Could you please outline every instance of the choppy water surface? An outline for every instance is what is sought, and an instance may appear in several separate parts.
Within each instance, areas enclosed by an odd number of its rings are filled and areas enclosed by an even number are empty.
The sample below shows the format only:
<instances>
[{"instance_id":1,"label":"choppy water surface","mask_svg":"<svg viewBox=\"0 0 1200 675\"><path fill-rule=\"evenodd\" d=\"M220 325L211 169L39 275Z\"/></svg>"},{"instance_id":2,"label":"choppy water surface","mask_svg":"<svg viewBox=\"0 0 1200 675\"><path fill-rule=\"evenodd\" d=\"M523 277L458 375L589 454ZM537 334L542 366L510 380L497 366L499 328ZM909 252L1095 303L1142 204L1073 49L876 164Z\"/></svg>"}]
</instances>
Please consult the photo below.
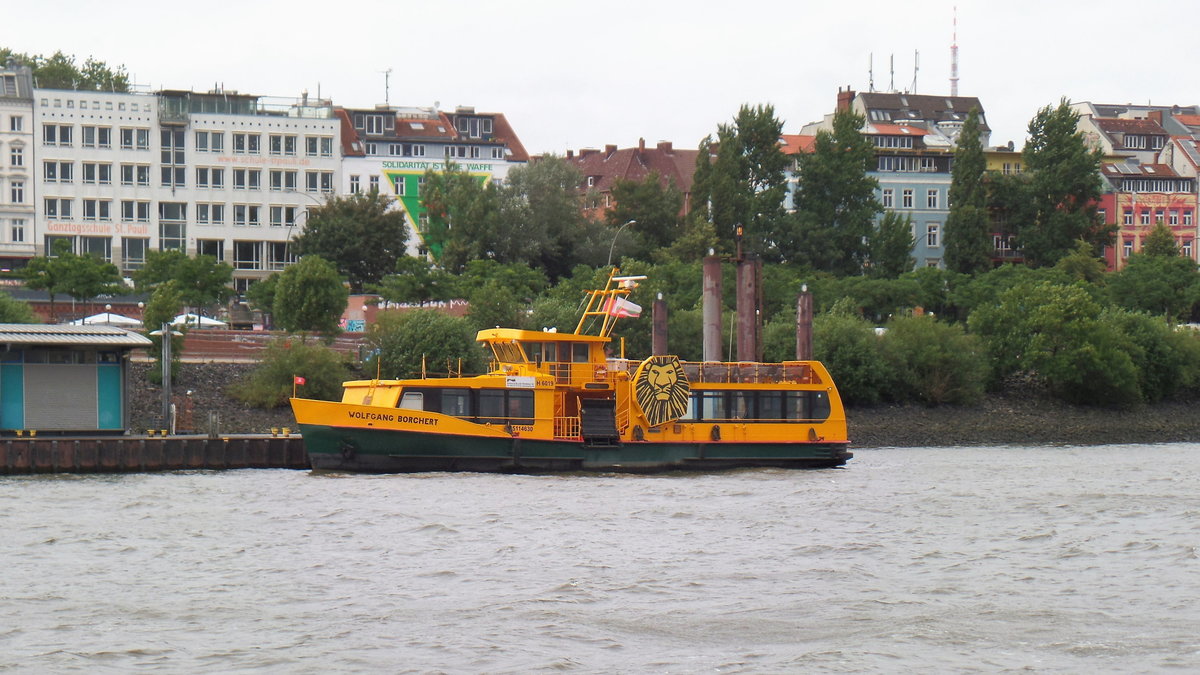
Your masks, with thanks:
<instances>
[{"instance_id":1,"label":"choppy water surface","mask_svg":"<svg viewBox=\"0 0 1200 675\"><path fill-rule=\"evenodd\" d=\"M757 470L705 475L536 477L463 474L351 476L282 471L0 478L0 671L344 672L519 672L549 670L624 672L973 671L1034 670L1133 672L1200 668L1200 444L1085 448L860 449L846 469L814 471Z\"/></svg>"}]
</instances>

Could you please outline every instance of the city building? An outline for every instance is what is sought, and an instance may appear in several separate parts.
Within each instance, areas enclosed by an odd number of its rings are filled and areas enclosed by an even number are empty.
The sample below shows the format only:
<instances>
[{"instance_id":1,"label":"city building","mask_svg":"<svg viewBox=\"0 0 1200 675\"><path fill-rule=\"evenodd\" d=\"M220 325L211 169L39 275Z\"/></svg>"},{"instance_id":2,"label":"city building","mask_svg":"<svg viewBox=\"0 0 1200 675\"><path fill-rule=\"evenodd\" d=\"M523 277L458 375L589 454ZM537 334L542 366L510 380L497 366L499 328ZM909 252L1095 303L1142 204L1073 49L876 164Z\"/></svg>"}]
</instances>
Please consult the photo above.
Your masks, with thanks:
<instances>
[{"instance_id":1,"label":"city building","mask_svg":"<svg viewBox=\"0 0 1200 675\"><path fill-rule=\"evenodd\" d=\"M233 91L128 93L34 89L33 123L38 133L34 256L52 252L57 241L67 241L74 252L96 254L116 264L127 275L144 265L148 251L175 249L194 255L210 255L233 266L235 290L243 293L249 284L287 266L296 259L289 243L309 205L321 203L337 189L341 158L336 148L341 129L329 102L302 98L278 102Z\"/></svg>"},{"instance_id":2,"label":"city building","mask_svg":"<svg viewBox=\"0 0 1200 675\"><path fill-rule=\"evenodd\" d=\"M1071 107L1080 117L1076 127L1091 148L1100 150L1104 157L1100 172L1104 180L1098 212L1103 221L1117 229L1116 245L1105 248L1103 253L1110 271L1123 268L1130 256L1141 251L1142 242L1152 229L1161 223L1170 228L1183 255L1196 261L1200 255L1195 244L1197 236L1197 170L1200 164L1197 142L1200 138L1200 109L1196 106L1163 106L1080 102Z\"/></svg>"},{"instance_id":3,"label":"city building","mask_svg":"<svg viewBox=\"0 0 1200 675\"><path fill-rule=\"evenodd\" d=\"M480 180L503 182L512 167L527 164L529 155L503 114L476 112L474 108L461 106L449 113L430 108L379 107L373 108L337 108L336 113L341 122L343 163L341 191L347 195L376 189L395 196L397 206L404 214L415 235L408 240L410 254L437 252L441 242L426 241L428 220L421 202L421 189L426 171L443 172L451 162Z\"/></svg>"},{"instance_id":4,"label":"city building","mask_svg":"<svg viewBox=\"0 0 1200 675\"><path fill-rule=\"evenodd\" d=\"M662 186L673 184L683 195L682 215L689 212L698 150L675 149L670 141L659 141L655 147L647 147L644 139L639 139L638 147L620 149L615 145L606 145L603 150L588 148L581 149L578 153L568 150L565 159L578 170L581 176L580 191L584 196L584 211L586 216L594 220L602 220L607 212L616 205L611 191L618 181L643 182L651 173L656 173Z\"/></svg>"},{"instance_id":5,"label":"city building","mask_svg":"<svg viewBox=\"0 0 1200 675\"><path fill-rule=\"evenodd\" d=\"M0 69L0 263L0 269L12 269L34 255L34 182L30 167L33 166L34 137L32 76L29 68L10 63Z\"/></svg>"},{"instance_id":6,"label":"city building","mask_svg":"<svg viewBox=\"0 0 1200 675\"><path fill-rule=\"evenodd\" d=\"M885 209L911 218L915 243L913 253L917 266L944 267L944 227L949 211L949 188L951 181L951 166L958 136L971 109L979 109L980 143L986 147L991 134L982 106L977 97L923 95L902 93L856 92L847 88L838 92L837 111L850 110L864 118L863 133L872 139L876 150L876 166L869 174L880 182L877 197ZM821 121L807 125L801 130L801 135L812 135L821 129L832 130L833 112Z\"/></svg>"}]
</instances>

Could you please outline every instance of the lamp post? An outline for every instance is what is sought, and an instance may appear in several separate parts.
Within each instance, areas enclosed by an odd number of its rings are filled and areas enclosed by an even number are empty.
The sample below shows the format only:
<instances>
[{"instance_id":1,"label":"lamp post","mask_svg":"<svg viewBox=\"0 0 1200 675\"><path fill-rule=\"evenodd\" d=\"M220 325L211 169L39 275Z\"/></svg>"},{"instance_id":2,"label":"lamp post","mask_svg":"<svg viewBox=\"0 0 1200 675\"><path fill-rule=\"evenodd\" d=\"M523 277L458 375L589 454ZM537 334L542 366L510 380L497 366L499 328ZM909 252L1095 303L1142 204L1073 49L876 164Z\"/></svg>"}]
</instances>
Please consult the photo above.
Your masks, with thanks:
<instances>
[{"instance_id":1,"label":"lamp post","mask_svg":"<svg viewBox=\"0 0 1200 675\"><path fill-rule=\"evenodd\" d=\"M291 251L290 246L292 242L292 229L297 225L297 221L302 214L305 218L306 223L310 210L307 206L304 211L297 215L287 227L287 247L285 255L289 258L291 257ZM328 203L323 201L314 195L294 189L285 190L285 194L292 194L304 197L310 200L319 207L324 206Z\"/></svg>"},{"instance_id":2,"label":"lamp post","mask_svg":"<svg viewBox=\"0 0 1200 675\"><path fill-rule=\"evenodd\" d=\"M606 267L611 266L611 261L616 242L619 235L626 227L636 224L636 220L629 220L618 228L610 245L610 250L608 255L608 259L606 263Z\"/></svg>"}]
</instances>

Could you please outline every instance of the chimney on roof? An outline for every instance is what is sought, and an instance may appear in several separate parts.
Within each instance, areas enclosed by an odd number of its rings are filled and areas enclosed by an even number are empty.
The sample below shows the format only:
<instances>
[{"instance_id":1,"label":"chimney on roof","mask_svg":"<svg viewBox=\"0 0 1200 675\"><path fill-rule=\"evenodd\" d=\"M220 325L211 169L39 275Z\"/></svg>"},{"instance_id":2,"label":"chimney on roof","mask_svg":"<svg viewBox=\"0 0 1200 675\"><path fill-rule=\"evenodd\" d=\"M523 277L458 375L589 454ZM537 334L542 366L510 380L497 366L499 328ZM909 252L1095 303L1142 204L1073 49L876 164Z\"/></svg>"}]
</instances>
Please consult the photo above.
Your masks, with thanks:
<instances>
[{"instance_id":1,"label":"chimney on roof","mask_svg":"<svg viewBox=\"0 0 1200 675\"><path fill-rule=\"evenodd\" d=\"M590 148L582 148L579 152L579 156L581 159L588 156L599 153L598 149Z\"/></svg>"},{"instance_id":2,"label":"chimney on roof","mask_svg":"<svg viewBox=\"0 0 1200 675\"><path fill-rule=\"evenodd\" d=\"M657 149L661 152L668 154L672 153L672 149L673 149L671 141L659 141L657 145Z\"/></svg>"},{"instance_id":3,"label":"chimney on roof","mask_svg":"<svg viewBox=\"0 0 1200 675\"><path fill-rule=\"evenodd\" d=\"M1163 110L1154 110L1149 112L1149 119L1155 122L1161 126L1163 122Z\"/></svg>"},{"instance_id":4,"label":"chimney on roof","mask_svg":"<svg viewBox=\"0 0 1200 675\"><path fill-rule=\"evenodd\" d=\"M571 151L569 148L566 152L566 159L572 159L574 154L572 149Z\"/></svg>"},{"instance_id":5,"label":"chimney on roof","mask_svg":"<svg viewBox=\"0 0 1200 675\"><path fill-rule=\"evenodd\" d=\"M839 89L837 99L837 105L836 109L838 112L850 110L851 104L855 97L855 93L848 85L845 90Z\"/></svg>"},{"instance_id":6,"label":"chimney on roof","mask_svg":"<svg viewBox=\"0 0 1200 675\"><path fill-rule=\"evenodd\" d=\"M616 151L618 147L614 144L609 144L605 146L605 154L606 158L612 156Z\"/></svg>"},{"instance_id":7,"label":"chimney on roof","mask_svg":"<svg viewBox=\"0 0 1200 675\"><path fill-rule=\"evenodd\" d=\"M645 150L645 139L643 138L639 138L639 152L644 152Z\"/></svg>"}]
</instances>

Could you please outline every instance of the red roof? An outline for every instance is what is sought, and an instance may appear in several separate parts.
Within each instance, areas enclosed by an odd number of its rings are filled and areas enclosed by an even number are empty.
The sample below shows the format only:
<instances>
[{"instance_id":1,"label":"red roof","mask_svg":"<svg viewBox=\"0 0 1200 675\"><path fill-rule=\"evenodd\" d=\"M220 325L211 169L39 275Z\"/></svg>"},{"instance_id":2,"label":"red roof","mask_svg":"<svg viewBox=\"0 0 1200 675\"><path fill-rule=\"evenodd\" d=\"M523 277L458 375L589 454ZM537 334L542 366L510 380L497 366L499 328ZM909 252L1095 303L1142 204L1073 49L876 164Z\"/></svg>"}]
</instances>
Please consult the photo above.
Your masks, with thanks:
<instances>
[{"instance_id":1,"label":"red roof","mask_svg":"<svg viewBox=\"0 0 1200 675\"><path fill-rule=\"evenodd\" d=\"M604 151L589 149L581 150L577 156L568 156L567 160L579 170L585 180L592 179L592 185L586 187L602 192L610 191L617 180L641 181L652 172L657 172L664 186L670 179L682 193L690 193L694 177L696 159L699 151L687 149L674 149L671 142L661 142L655 147L645 147L644 142L635 148L617 149L615 145L606 146Z\"/></svg>"},{"instance_id":2,"label":"red roof","mask_svg":"<svg viewBox=\"0 0 1200 675\"><path fill-rule=\"evenodd\" d=\"M504 142L509 152L507 160L517 162L529 162L529 155L504 115L500 113L493 113L493 138Z\"/></svg>"},{"instance_id":3,"label":"red roof","mask_svg":"<svg viewBox=\"0 0 1200 675\"><path fill-rule=\"evenodd\" d=\"M395 136L406 139L413 138L443 140L450 140L455 139L457 135L452 125L444 113L439 112L437 118L417 118L397 117L395 121Z\"/></svg>"},{"instance_id":4,"label":"red roof","mask_svg":"<svg viewBox=\"0 0 1200 675\"><path fill-rule=\"evenodd\" d=\"M1122 164L1104 163L1101 171L1107 176L1117 177L1122 176L1162 177L1169 178L1176 178L1180 176L1170 165L1162 164Z\"/></svg>"},{"instance_id":5,"label":"red roof","mask_svg":"<svg viewBox=\"0 0 1200 675\"><path fill-rule=\"evenodd\" d=\"M334 113L340 121L341 127L341 132L340 136L341 140L343 156L365 156L365 150L358 135L348 112L342 108L335 108Z\"/></svg>"},{"instance_id":6,"label":"red roof","mask_svg":"<svg viewBox=\"0 0 1200 675\"><path fill-rule=\"evenodd\" d=\"M885 124L873 123L868 126L868 130L874 129L866 133L877 135L896 135L923 136L928 134L927 130L914 126L907 125Z\"/></svg>"},{"instance_id":7,"label":"red roof","mask_svg":"<svg viewBox=\"0 0 1200 675\"><path fill-rule=\"evenodd\" d=\"M1172 117L1177 121L1187 126L1200 126L1200 115L1184 114L1177 114Z\"/></svg>"},{"instance_id":8,"label":"red roof","mask_svg":"<svg viewBox=\"0 0 1200 675\"><path fill-rule=\"evenodd\" d=\"M812 153L815 141L815 135L789 135L785 134L780 136L779 144L781 150L784 154L791 155L805 153Z\"/></svg>"},{"instance_id":9,"label":"red roof","mask_svg":"<svg viewBox=\"0 0 1200 675\"><path fill-rule=\"evenodd\" d=\"M1099 128L1106 132L1112 132L1157 135L1168 135L1164 128L1154 121L1142 119L1095 118L1095 122Z\"/></svg>"}]
</instances>

